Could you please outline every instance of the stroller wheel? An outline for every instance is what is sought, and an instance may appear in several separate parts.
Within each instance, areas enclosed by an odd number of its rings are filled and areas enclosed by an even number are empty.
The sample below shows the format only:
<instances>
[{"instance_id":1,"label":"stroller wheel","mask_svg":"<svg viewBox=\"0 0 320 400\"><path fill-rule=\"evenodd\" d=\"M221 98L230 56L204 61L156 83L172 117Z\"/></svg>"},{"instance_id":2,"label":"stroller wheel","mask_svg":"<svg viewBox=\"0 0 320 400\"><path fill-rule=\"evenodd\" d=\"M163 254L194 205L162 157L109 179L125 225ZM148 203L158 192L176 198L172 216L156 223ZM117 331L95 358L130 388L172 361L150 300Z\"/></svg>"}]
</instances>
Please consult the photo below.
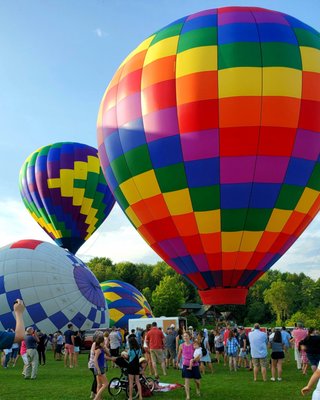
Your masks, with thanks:
<instances>
[{"instance_id":1,"label":"stroller wheel","mask_svg":"<svg viewBox=\"0 0 320 400\"><path fill-rule=\"evenodd\" d=\"M118 396L120 393L122 389L121 383L119 378L115 377L110 380L108 387L109 394L114 397Z\"/></svg>"},{"instance_id":2,"label":"stroller wheel","mask_svg":"<svg viewBox=\"0 0 320 400\"><path fill-rule=\"evenodd\" d=\"M151 392L153 392L155 388L155 380L151 377L146 377L146 384Z\"/></svg>"}]
</instances>

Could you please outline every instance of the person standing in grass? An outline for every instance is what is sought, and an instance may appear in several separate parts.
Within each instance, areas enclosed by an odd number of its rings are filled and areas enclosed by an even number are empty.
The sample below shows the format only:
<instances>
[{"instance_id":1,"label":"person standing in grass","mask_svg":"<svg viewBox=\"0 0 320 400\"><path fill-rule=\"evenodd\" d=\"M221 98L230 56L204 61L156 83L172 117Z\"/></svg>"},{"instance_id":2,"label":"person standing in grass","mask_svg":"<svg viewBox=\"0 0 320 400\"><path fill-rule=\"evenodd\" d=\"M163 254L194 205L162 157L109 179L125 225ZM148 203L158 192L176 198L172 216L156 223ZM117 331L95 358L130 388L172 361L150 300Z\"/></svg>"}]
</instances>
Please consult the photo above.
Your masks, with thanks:
<instances>
[{"instance_id":1,"label":"person standing in grass","mask_svg":"<svg viewBox=\"0 0 320 400\"><path fill-rule=\"evenodd\" d=\"M183 335L183 329L181 328L179 328L177 333L176 340L176 354L178 354L180 345L184 342ZM176 362L176 368L182 370L183 366L183 361L181 356L180 363Z\"/></svg>"},{"instance_id":2,"label":"person standing in grass","mask_svg":"<svg viewBox=\"0 0 320 400\"><path fill-rule=\"evenodd\" d=\"M95 343L94 358L93 362L94 364L94 371L96 376L97 384L97 392L93 400L101 400L103 392L107 389L108 385L108 381L106 375L105 361L106 351L104 347L104 338L103 334L98 336L97 336L94 342Z\"/></svg>"},{"instance_id":3,"label":"person standing in grass","mask_svg":"<svg viewBox=\"0 0 320 400\"><path fill-rule=\"evenodd\" d=\"M300 353L299 348L299 346L300 342L306 338L308 333L307 330L303 329L303 325L301 322L297 322L297 326L292 332L292 337L291 342L294 342L294 350L295 358L297 365L297 369L301 371L302 366Z\"/></svg>"},{"instance_id":4,"label":"person standing in grass","mask_svg":"<svg viewBox=\"0 0 320 400\"><path fill-rule=\"evenodd\" d=\"M155 379L159 379L157 367L157 360L161 364L163 375L166 375L166 371L165 362L163 355L163 351L165 347L165 337L162 331L158 329L156 322L152 322L152 327L149 331L146 336L146 340L147 346L150 350L150 353L153 369L155 373Z\"/></svg>"},{"instance_id":5,"label":"person standing in grass","mask_svg":"<svg viewBox=\"0 0 320 400\"><path fill-rule=\"evenodd\" d=\"M208 366L210 370L211 373L213 373L213 368L211 360L210 349L208 341L208 339L206 336L205 331L199 331L197 338L199 342L202 349L202 355L200 361L200 370L201 374L205 374L206 366Z\"/></svg>"},{"instance_id":6,"label":"person standing in grass","mask_svg":"<svg viewBox=\"0 0 320 400\"><path fill-rule=\"evenodd\" d=\"M64 332L65 344L65 345L64 366L67 367L68 359L69 356L69 367L73 369L74 359L74 336L73 325L74 324L70 323L66 326L68 327L67 331Z\"/></svg>"},{"instance_id":7,"label":"person standing in grass","mask_svg":"<svg viewBox=\"0 0 320 400\"><path fill-rule=\"evenodd\" d=\"M190 400L190 379L194 379L196 387L196 392L197 396L200 396L200 382L201 376L199 367L199 363L201 355L194 359L194 350L193 345L191 341L190 333L186 331L183 335L184 343L180 344L177 360L177 364L179 364L181 357L183 357L183 363L182 376L185 380L185 384L184 384L186 396L186 400ZM192 366L192 370L189 370L190 360L193 359Z\"/></svg>"},{"instance_id":8,"label":"person standing in grass","mask_svg":"<svg viewBox=\"0 0 320 400\"><path fill-rule=\"evenodd\" d=\"M282 336L280 330L276 330L273 336L270 340L270 346L272 351L271 356L271 375L272 373L271 381L275 381L276 379L275 374L276 376L276 369L277 371L277 380L280 381L282 380L282 366L284 358L284 344L282 341Z\"/></svg>"},{"instance_id":9,"label":"person standing in grass","mask_svg":"<svg viewBox=\"0 0 320 400\"><path fill-rule=\"evenodd\" d=\"M288 363L290 360L290 354L289 350L291 346L290 345L291 336L289 332L287 330L285 326L284 325L281 329L282 343L283 341L284 346L285 358Z\"/></svg>"},{"instance_id":10,"label":"person standing in grass","mask_svg":"<svg viewBox=\"0 0 320 400\"><path fill-rule=\"evenodd\" d=\"M243 326L239 326L239 340L240 350L238 358L238 368L240 368L242 366L246 368L249 368L249 365L247 355L247 349L248 339L245 330Z\"/></svg>"},{"instance_id":11,"label":"person standing in grass","mask_svg":"<svg viewBox=\"0 0 320 400\"><path fill-rule=\"evenodd\" d=\"M80 332L78 331L75 332L74 341L74 366L77 367L78 367L78 357L80 352L80 348L82 343L82 338L81 340Z\"/></svg>"},{"instance_id":12,"label":"person standing in grass","mask_svg":"<svg viewBox=\"0 0 320 400\"><path fill-rule=\"evenodd\" d=\"M235 332L233 330L229 330L229 335L227 340L226 343L227 354L229 358L229 368L231 373L234 369L235 373L237 370L237 362L238 350L240 346L238 341L235 336Z\"/></svg>"},{"instance_id":13,"label":"person standing in grass","mask_svg":"<svg viewBox=\"0 0 320 400\"><path fill-rule=\"evenodd\" d=\"M214 338L215 348L216 358L218 363L220 363L220 358L221 356L223 361L224 359L224 341L222 329L217 327Z\"/></svg>"},{"instance_id":14,"label":"person standing in grass","mask_svg":"<svg viewBox=\"0 0 320 400\"><path fill-rule=\"evenodd\" d=\"M303 350L305 351L313 372L316 370L318 365L320 361L320 336L316 333L316 329L312 327L311 326L308 330L308 334L304 340L300 341L300 345L302 352ZM301 356L301 352L300 350L300 354Z\"/></svg>"},{"instance_id":15,"label":"person standing in grass","mask_svg":"<svg viewBox=\"0 0 320 400\"><path fill-rule=\"evenodd\" d=\"M62 350L64 342L64 339L61 331L56 331L58 332L54 335L57 335L56 343L55 360L57 361L61 361L62 359Z\"/></svg>"},{"instance_id":16,"label":"person standing in grass","mask_svg":"<svg viewBox=\"0 0 320 400\"><path fill-rule=\"evenodd\" d=\"M39 360L37 349L37 345L39 341L39 339L36 332L32 327L28 327L26 330L26 334L24 340L26 344L28 364L25 370L25 379L36 379L37 375Z\"/></svg>"},{"instance_id":17,"label":"person standing in grass","mask_svg":"<svg viewBox=\"0 0 320 400\"><path fill-rule=\"evenodd\" d=\"M268 353L267 348L268 338L266 333L260 330L260 324L256 323L253 330L248 334L250 344L250 348L253 365L254 381L257 381L257 377L260 365L263 381L267 381L267 357Z\"/></svg>"},{"instance_id":18,"label":"person standing in grass","mask_svg":"<svg viewBox=\"0 0 320 400\"><path fill-rule=\"evenodd\" d=\"M90 398L93 399L95 396L97 392L97 380L95 372L95 366L94 362L95 352L96 342L95 342L98 336L102 336L103 338L103 332L101 331L96 331L93 336L93 342L91 346L88 362L88 367L92 373L93 375L93 382L91 388L91 394Z\"/></svg>"},{"instance_id":19,"label":"person standing in grass","mask_svg":"<svg viewBox=\"0 0 320 400\"><path fill-rule=\"evenodd\" d=\"M25 376L25 371L27 367L28 363L27 355L27 351L26 344L24 340L22 340L21 343L20 350L20 354L23 361L24 365L22 373L23 376Z\"/></svg>"},{"instance_id":20,"label":"person standing in grass","mask_svg":"<svg viewBox=\"0 0 320 400\"><path fill-rule=\"evenodd\" d=\"M128 353L129 359L128 369L129 389L129 395L128 400L132 400L134 381L138 391L139 396L139 400L142 400L142 390L139 378L140 370L139 359L142 354L140 347L137 341L135 336L131 336L128 341L129 349Z\"/></svg>"}]
</instances>

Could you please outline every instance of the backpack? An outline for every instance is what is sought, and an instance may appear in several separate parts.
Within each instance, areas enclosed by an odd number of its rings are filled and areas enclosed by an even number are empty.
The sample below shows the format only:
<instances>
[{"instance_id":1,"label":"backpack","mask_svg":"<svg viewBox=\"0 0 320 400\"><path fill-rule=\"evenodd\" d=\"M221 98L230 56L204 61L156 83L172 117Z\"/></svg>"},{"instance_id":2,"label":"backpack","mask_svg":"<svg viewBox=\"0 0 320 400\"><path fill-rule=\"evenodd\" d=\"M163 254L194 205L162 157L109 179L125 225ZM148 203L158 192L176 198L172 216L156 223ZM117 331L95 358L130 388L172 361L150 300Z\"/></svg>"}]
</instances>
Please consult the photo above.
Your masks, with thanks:
<instances>
[{"instance_id":1,"label":"backpack","mask_svg":"<svg viewBox=\"0 0 320 400\"><path fill-rule=\"evenodd\" d=\"M203 356L204 358L207 354L207 350L205 346L204 345L204 338L201 342L202 357Z\"/></svg>"}]
</instances>

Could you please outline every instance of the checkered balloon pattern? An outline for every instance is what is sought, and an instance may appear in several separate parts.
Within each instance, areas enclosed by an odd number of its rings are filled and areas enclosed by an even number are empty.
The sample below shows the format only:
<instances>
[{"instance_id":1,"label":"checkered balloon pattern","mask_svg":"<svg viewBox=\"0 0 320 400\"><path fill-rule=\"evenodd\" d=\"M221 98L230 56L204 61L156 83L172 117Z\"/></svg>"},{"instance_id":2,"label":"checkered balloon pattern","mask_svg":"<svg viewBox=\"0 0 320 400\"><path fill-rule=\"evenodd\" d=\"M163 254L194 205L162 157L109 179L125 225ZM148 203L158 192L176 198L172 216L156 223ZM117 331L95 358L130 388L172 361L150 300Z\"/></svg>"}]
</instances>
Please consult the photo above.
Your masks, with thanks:
<instances>
[{"instance_id":1,"label":"checkered balloon pattern","mask_svg":"<svg viewBox=\"0 0 320 400\"><path fill-rule=\"evenodd\" d=\"M295 18L279 12L253 7L227 7L204 11L180 19L153 34L140 44L122 63L108 86L101 103L98 118L98 151L106 179L118 202L140 234L167 263L197 287L204 304L244 303L248 288L286 252L319 211L320 173L319 155L320 145L320 38L317 31Z\"/></svg>"},{"instance_id":2,"label":"checkered balloon pattern","mask_svg":"<svg viewBox=\"0 0 320 400\"><path fill-rule=\"evenodd\" d=\"M110 318L110 326L115 326L121 328L128 328L128 319L150 318L154 317L150 306L145 297L132 285L118 280L109 280L100 284L109 310Z\"/></svg>"},{"instance_id":3,"label":"checkered balloon pattern","mask_svg":"<svg viewBox=\"0 0 320 400\"><path fill-rule=\"evenodd\" d=\"M21 240L0 249L0 330L15 328L15 319L12 311L14 302L18 298L22 299L26 307L23 317L26 326L32 326L47 333L52 333L58 330L67 329L68 323L72 323L77 329L82 330L103 327L109 327L109 317L108 308L98 281L88 267L78 258L66 250L62 249L56 245L36 240Z\"/></svg>"},{"instance_id":4,"label":"checkered balloon pattern","mask_svg":"<svg viewBox=\"0 0 320 400\"><path fill-rule=\"evenodd\" d=\"M101 169L96 149L85 144L64 142L43 147L31 154L21 168L19 182L21 196L26 207L34 219L59 246L66 248L74 254L81 246L96 230L104 221L109 214L115 202L114 198L108 187Z\"/></svg>"}]
</instances>

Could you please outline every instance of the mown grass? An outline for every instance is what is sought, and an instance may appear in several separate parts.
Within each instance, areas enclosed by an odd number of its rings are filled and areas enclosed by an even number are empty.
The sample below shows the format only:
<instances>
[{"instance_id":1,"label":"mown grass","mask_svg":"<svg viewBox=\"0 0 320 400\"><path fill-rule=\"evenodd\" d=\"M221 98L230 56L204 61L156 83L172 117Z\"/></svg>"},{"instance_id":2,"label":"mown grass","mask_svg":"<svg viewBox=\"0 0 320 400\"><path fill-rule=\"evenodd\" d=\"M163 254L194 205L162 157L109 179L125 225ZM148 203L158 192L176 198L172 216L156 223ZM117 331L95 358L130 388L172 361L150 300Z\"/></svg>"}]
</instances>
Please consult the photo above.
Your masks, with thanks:
<instances>
[{"instance_id":1,"label":"mown grass","mask_svg":"<svg viewBox=\"0 0 320 400\"><path fill-rule=\"evenodd\" d=\"M89 400L92 376L87 367L87 354L80 354L80 366L74 369L64 368L63 362L53 361L52 353L47 351L47 366L39 366L39 372L36 381L24 380L21 374L22 368L22 362L20 358L16 368L0 369L0 400ZM270 371L268 371L268 381L263 383L261 379L257 382L253 382L253 373L242 368L235 373L230 373L228 369L221 364L214 364L214 374L208 373L202 377L201 399L214 400L224 400L228 399L239 400L249 400L253 399L264 400L294 400L301 399L300 390L306 383L311 374L310 369L306 378L298 371L291 355L292 360L284 365L283 382L270 382ZM154 393L153 399L164 400L185 399L184 388L164 393ZM180 371L170 369L167 377L161 379L161 381L172 383L183 383ZM119 375L119 369L110 369L107 374L108 378ZM196 399L195 391L192 383L191 399ZM110 395L106 392L104 399L111 399ZM125 396L121 394L117 399L124 400Z\"/></svg>"}]
</instances>

